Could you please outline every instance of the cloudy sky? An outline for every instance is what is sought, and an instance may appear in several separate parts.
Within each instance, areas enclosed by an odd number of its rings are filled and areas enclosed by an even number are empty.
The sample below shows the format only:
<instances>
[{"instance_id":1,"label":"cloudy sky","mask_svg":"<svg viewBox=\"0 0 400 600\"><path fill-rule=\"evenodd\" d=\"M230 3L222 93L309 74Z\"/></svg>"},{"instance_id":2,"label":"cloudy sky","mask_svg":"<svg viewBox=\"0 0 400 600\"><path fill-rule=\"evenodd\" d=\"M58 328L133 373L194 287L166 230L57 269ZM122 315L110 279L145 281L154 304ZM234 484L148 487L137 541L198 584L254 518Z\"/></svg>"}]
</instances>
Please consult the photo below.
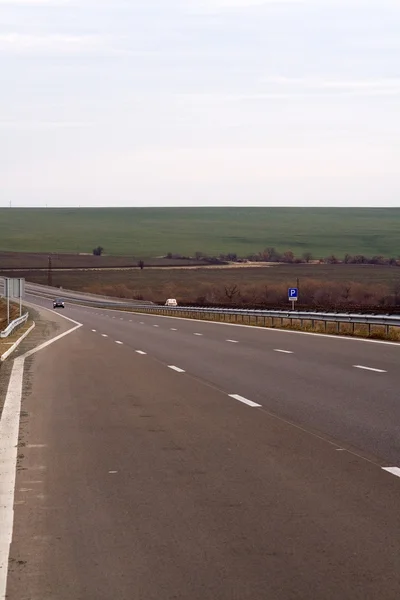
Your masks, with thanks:
<instances>
[{"instance_id":1,"label":"cloudy sky","mask_svg":"<svg viewBox=\"0 0 400 600\"><path fill-rule=\"evenodd\" d=\"M0 0L0 206L74 206L263 205L400 206L400 0Z\"/></svg>"}]
</instances>

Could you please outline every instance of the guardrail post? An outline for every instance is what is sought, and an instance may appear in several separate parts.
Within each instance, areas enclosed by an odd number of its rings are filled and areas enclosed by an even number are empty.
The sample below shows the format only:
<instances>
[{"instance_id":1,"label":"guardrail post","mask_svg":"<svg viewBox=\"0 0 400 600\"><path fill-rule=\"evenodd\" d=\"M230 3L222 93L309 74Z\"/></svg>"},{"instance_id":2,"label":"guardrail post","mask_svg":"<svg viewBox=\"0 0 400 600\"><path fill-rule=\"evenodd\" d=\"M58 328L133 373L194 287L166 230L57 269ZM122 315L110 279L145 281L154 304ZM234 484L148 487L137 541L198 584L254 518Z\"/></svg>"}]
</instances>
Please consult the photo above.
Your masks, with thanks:
<instances>
[{"instance_id":1,"label":"guardrail post","mask_svg":"<svg viewBox=\"0 0 400 600\"><path fill-rule=\"evenodd\" d=\"M372 324L368 323L368 334L370 337L371 333L371 325Z\"/></svg>"},{"instance_id":2,"label":"guardrail post","mask_svg":"<svg viewBox=\"0 0 400 600\"><path fill-rule=\"evenodd\" d=\"M385 325L385 329L386 335L388 338L390 334L390 329L389 325Z\"/></svg>"},{"instance_id":3,"label":"guardrail post","mask_svg":"<svg viewBox=\"0 0 400 600\"><path fill-rule=\"evenodd\" d=\"M340 333L340 321L338 321L337 324L337 333Z\"/></svg>"}]
</instances>

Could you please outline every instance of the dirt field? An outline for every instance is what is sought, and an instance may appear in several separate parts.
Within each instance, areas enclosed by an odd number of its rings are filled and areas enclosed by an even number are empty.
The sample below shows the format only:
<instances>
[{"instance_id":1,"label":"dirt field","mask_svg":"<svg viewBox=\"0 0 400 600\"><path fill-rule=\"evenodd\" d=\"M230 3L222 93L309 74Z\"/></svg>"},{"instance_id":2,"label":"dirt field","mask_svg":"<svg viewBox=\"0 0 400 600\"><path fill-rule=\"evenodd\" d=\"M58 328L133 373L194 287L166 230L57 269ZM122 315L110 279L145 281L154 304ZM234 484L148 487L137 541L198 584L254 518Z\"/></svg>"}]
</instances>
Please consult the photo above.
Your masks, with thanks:
<instances>
[{"instance_id":1,"label":"dirt field","mask_svg":"<svg viewBox=\"0 0 400 600\"><path fill-rule=\"evenodd\" d=\"M53 269L78 269L91 268L95 269L100 268L138 268L139 257L131 256L107 256L109 255L95 256L92 254L60 254L12 252L0 252L0 271L16 269L40 269L47 270L49 266L49 256L51 259L51 265ZM189 266L204 265L204 261L179 259L165 259L161 257L145 260L145 266L179 267Z\"/></svg>"}]
</instances>

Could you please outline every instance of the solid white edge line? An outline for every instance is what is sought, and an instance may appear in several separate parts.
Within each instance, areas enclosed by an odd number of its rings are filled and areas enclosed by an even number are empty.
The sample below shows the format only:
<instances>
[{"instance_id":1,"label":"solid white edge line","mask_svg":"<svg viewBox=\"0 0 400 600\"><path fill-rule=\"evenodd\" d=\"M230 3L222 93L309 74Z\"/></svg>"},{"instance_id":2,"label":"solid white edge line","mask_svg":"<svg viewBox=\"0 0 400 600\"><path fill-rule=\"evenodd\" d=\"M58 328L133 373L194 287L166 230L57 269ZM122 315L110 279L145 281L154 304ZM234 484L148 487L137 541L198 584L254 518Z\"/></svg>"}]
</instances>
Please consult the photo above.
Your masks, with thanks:
<instances>
[{"instance_id":1,"label":"solid white edge line","mask_svg":"<svg viewBox=\"0 0 400 600\"><path fill-rule=\"evenodd\" d=\"M389 473L398 477L400 477L400 468L398 467L382 467L382 471L383 470Z\"/></svg>"},{"instance_id":2,"label":"solid white edge line","mask_svg":"<svg viewBox=\"0 0 400 600\"><path fill-rule=\"evenodd\" d=\"M229 397L234 399L251 407L257 408L255 407L261 407L261 405L250 400L242 396L235 394L229 394Z\"/></svg>"},{"instance_id":3,"label":"solid white edge line","mask_svg":"<svg viewBox=\"0 0 400 600\"><path fill-rule=\"evenodd\" d=\"M387 373L387 371L385 370L369 367L361 365L353 365L353 367L358 369L375 372L380 373Z\"/></svg>"},{"instance_id":4,"label":"solid white edge line","mask_svg":"<svg viewBox=\"0 0 400 600\"><path fill-rule=\"evenodd\" d=\"M43 343L14 360L4 404L0 420L0 600L4 600L6 596L9 556L13 533L14 511L14 503L19 430L21 406L23 387L23 379L25 359L36 353L80 328L82 324L60 314L59 316L77 325L61 334ZM49 311L54 312L44 307L39 307Z\"/></svg>"},{"instance_id":5,"label":"solid white edge line","mask_svg":"<svg viewBox=\"0 0 400 600\"><path fill-rule=\"evenodd\" d=\"M35 321L31 326L7 351L0 356L0 362L4 362L14 351L19 345L29 334L35 327Z\"/></svg>"},{"instance_id":6,"label":"solid white edge line","mask_svg":"<svg viewBox=\"0 0 400 600\"><path fill-rule=\"evenodd\" d=\"M9 555L13 532L14 510L14 503L19 427L23 385L24 357L18 357L14 362L10 378L0 422L0 541L0 600L6 599Z\"/></svg>"},{"instance_id":7,"label":"solid white edge line","mask_svg":"<svg viewBox=\"0 0 400 600\"><path fill-rule=\"evenodd\" d=\"M43 349L57 341L68 335L72 333L81 327L82 327L82 324L78 324L78 325L59 335L41 344L35 348L29 351L22 356L25 358L27 358Z\"/></svg>"},{"instance_id":8,"label":"solid white edge line","mask_svg":"<svg viewBox=\"0 0 400 600\"><path fill-rule=\"evenodd\" d=\"M181 373L185 373L186 372L182 369L173 365L168 365L168 369L169 368L177 372Z\"/></svg>"}]
</instances>

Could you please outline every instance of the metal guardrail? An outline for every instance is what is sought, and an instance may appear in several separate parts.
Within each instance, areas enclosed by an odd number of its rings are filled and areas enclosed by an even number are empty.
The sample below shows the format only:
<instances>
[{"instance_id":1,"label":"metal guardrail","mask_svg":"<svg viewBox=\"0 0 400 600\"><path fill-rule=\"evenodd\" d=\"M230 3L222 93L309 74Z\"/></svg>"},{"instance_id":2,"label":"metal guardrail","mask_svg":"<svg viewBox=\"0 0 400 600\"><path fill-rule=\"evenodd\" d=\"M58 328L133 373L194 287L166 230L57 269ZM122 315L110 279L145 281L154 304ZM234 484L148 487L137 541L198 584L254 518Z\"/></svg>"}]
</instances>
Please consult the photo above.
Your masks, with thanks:
<instances>
[{"instance_id":1,"label":"metal guardrail","mask_svg":"<svg viewBox=\"0 0 400 600\"><path fill-rule=\"evenodd\" d=\"M26 313L20 317L10 322L6 329L0 332L0 338L5 338L9 336L14 330L15 329L27 321L29 314L28 312Z\"/></svg>"},{"instance_id":2,"label":"metal guardrail","mask_svg":"<svg viewBox=\"0 0 400 600\"><path fill-rule=\"evenodd\" d=\"M283 326L285 321L289 321L292 326L294 321L300 321L300 327L305 321L310 322L314 326L316 322L324 322L327 330L327 323L337 323L337 329L339 333L341 323L352 324L353 332L356 324L366 324L370 334L372 325L385 326L388 334L390 327L400 327L400 315L368 315L349 313L327 313L307 311L252 310L242 309L228 309L197 307L166 307L136 306L138 310L144 311L152 313L157 312L160 314L178 314L182 316L203 315L218 315L223 318L220 320L229 320L225 318L235 316L235 323L244 323L252 319L256 319L256 324L267 325L267 319L270 319L272 326L276 325L276 319Z\"/></svg>"}]
</instances>

